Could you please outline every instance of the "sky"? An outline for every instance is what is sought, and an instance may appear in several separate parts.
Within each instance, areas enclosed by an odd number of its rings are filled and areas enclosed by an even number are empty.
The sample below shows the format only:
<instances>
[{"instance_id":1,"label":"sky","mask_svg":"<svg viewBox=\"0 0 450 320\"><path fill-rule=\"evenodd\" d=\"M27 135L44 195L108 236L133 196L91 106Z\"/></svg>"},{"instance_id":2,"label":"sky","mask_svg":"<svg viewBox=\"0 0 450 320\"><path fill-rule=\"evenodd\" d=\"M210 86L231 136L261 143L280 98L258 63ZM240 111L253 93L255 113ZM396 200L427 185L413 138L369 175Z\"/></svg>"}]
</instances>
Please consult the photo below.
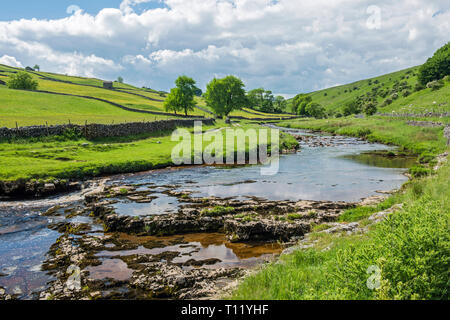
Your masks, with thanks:
<instances>
[{"instance_id":1,"label":"sky","mask_svg":"<svg viewBox=\"0 0 450 320\"><path fill-rule=\"evenodd\" d=\"M287 97L375 76L422 64L440 47L450 41L450 0L314 0L168 0L48 0L34 1L16 0L3 2L0 14L0 63L21 67L39 65L43 71L113 80L122 75L127 83L169 91L178 76L184 74L195 79L202 90L212 78L232 74L242 78L248 90L262 87Z\"/></svg>"}]
</instances>

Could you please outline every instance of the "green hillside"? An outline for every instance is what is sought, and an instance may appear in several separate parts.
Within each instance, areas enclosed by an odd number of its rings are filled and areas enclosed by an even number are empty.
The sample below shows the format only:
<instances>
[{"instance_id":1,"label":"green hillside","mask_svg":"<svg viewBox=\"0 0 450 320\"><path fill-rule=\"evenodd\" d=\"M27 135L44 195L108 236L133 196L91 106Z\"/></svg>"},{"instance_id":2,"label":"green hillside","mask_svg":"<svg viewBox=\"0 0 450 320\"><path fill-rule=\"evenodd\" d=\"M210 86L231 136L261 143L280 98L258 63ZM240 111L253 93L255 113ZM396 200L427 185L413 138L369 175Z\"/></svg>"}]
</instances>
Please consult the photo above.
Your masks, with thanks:
<instances>
[{"instance_id":1,"label":"green hillside","mask_svg":"<svg viewBox=\"0 0 450 320\"><path fill-rule=\"evenodd\" d=\"M34 92L10 89L0 83L0 126L12 127L16 126L16 121L19 126L40 125L47 123L49 125L71 123L112 123L139 121L152 121L180 117L180 115L165 112L164 103L167 94L162 92L144 88L138 88L128 84L113 82L114 90L103 89L103 80L94 78L76 77L44 72L28 71L32 78L38 82L38 90ZM232 116L239 116L249 119L256 118L287 117L290 115L276 115L259 112L255 114L244 110L233 111ZM189 115L205 117L213 117L211 111L206 105L203 99L198 97L196 101L199 108L195 108ZM26 70L0 65L0 80L6 83L12 74ZM119 106L136 110L136 112L123 109ZM140 113L141 110L149 113Z\"/></svg>"},{"instance_id":2,"label":"green hillside","mask_svg":"<svg viewBox=\"0 0 450 320\"><path fill-rule=\"evenodd\" d=\"M385 113L405 113L422 114L428 112L436 112L441 113L450 111L450 85L448 81L444 83L444 87L439 90L434 91L428 88L418 91L414 91L418 82L417 74L420 67L418 66L381 76L363 80L340 86L330 88L314 92L308 94L312 99L312 101L319 104L324 107L329 114L334 115L341 113L343 108L346 104L356 100L358 97L365 98L372 98L377 102L378 112ZM289 102L292 107L293 98Z\"/></svg>"}]
</instances>

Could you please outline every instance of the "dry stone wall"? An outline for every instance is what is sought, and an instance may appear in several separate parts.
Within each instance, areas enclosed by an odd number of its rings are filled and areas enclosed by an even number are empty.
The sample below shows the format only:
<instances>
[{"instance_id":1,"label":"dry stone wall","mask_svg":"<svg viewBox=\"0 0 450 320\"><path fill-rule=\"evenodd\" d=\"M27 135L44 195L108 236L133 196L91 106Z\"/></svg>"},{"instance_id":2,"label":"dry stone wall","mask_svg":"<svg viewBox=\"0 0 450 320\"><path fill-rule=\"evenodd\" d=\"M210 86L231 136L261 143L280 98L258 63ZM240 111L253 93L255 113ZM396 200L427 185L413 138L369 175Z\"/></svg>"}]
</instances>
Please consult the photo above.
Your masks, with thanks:
<instances>
[{"instance_id":1,"label":"dry stone wall","mask_svg":"<svg viewBox=\"0 0 450 320\"><path fill-rule=\"evenodd\" d=\"M166 120L151 122L139 122L115 124L108 125L102 124L72 125L40 126L36 126L12 128L0 128L0 139L21 138L33 138L47 136L62 135L69 130L73 130L90 139L95 138L112 137L136 135L161 131L172 130L178 127L193 127L195 121L200 121L205 125L214 125L214 119L174 119L172 120Z\"/></svg>"}]
</instances>

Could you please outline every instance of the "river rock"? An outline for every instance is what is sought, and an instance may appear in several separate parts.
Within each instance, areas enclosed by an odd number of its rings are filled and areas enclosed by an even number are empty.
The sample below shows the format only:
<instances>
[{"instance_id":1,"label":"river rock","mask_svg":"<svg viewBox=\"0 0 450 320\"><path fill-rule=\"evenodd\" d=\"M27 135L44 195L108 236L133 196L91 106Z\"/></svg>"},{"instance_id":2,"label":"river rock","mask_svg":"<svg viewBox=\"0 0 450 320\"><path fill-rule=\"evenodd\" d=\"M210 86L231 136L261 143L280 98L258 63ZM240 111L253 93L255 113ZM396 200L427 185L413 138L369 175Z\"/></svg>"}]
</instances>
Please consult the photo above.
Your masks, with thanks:
<instances>
[{"instance_id":1,"label":"river rock","mask_svg":"<svg viewBox=\"0 0 450 320\"><path fill-rule=\"evenodd\" d=\"M311 227L308 223L298 221L292 222L283 222L266 219L261 220L244 222L246 221L226 220L224 228L229 235L230 241L236 242L245 241L262 241L275 240L288 241L290 238L302 236L306 233L310 231Z\"/></svg>"}]
</instances>

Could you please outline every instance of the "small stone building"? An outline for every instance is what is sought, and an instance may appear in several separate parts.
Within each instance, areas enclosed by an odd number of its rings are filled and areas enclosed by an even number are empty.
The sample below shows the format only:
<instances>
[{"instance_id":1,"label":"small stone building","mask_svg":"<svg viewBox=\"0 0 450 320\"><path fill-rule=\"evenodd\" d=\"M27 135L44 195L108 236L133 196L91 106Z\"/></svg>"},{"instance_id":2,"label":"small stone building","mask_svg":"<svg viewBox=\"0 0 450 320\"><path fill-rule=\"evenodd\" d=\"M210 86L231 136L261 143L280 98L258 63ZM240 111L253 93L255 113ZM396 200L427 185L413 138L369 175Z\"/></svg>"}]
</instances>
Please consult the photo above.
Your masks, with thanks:
<instances>
[{"instance_id":1,"label":"small stone building","mask_svg":"<svg viewBox=\"0 0 450 320\"><path fill-rule=\"evenodd\" d=\"M104 81L103 83L103 87L106 89L113 89L113 82L111 81Z\"/></svg>"}]
</instances>

